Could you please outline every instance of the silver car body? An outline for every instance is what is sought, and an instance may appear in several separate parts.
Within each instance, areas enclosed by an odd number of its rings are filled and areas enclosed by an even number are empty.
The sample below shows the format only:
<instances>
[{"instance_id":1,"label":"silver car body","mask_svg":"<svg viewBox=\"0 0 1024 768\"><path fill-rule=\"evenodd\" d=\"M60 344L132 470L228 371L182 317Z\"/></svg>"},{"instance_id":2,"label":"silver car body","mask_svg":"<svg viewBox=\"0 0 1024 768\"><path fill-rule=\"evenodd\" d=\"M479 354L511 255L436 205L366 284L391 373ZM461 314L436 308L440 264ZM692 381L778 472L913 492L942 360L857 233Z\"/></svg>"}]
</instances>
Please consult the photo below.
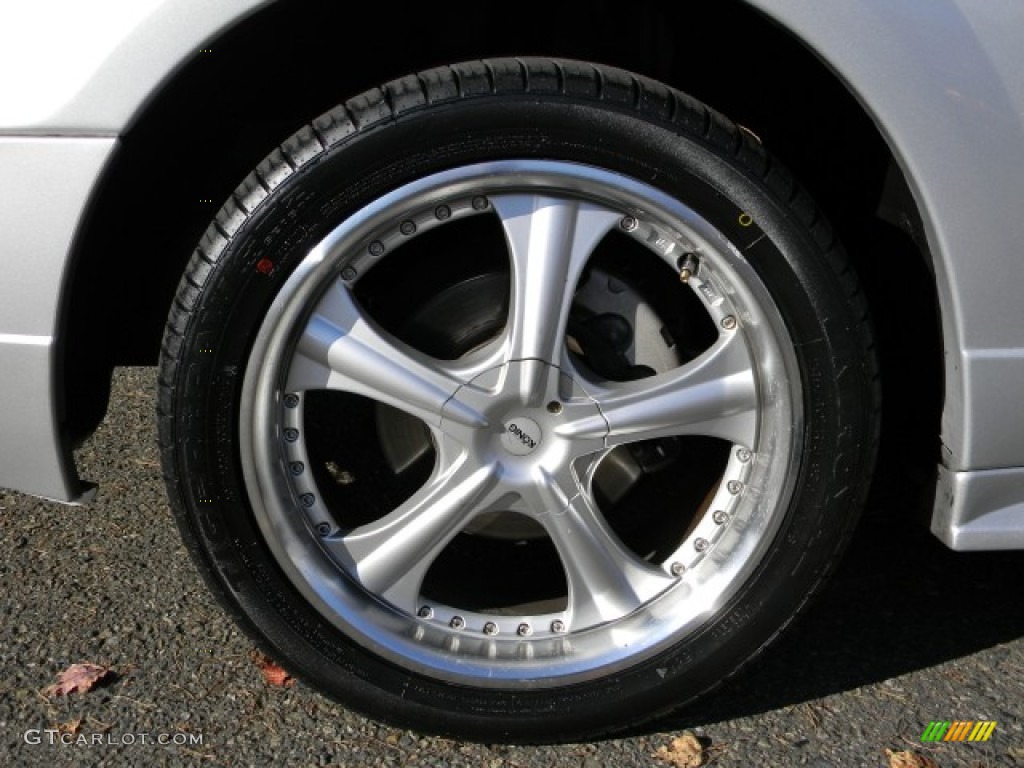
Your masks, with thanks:
<instances>
[{"instance_id":1,"label":"silver car body","mask_svg":"<svg viewBox=\"0 0 1024 768\"><path fill-rule=\"evenodd\" d=\"M941 463L931 528L949 547L962 550L1024 548L1024 414L1017 397L1024 380L1024 310L1017 273L1024 234L1024 51L1020 44L1024 7L1015 0L866 0L827 3L814 0L746 0L790 32L826 62L872 117L903 171L923 220L941 313L945 371ZM163 82L207 42L268 2L261 0L108 0L85 4L53 0L7 10L0 36L0 419L0 485L65 502L87 501L92 490L77 477L70 446L61 435L59 396L63 387L60 320L71 286L69 267L73 239L96 185L124 130Z\"/></svg>"}]
</instances>

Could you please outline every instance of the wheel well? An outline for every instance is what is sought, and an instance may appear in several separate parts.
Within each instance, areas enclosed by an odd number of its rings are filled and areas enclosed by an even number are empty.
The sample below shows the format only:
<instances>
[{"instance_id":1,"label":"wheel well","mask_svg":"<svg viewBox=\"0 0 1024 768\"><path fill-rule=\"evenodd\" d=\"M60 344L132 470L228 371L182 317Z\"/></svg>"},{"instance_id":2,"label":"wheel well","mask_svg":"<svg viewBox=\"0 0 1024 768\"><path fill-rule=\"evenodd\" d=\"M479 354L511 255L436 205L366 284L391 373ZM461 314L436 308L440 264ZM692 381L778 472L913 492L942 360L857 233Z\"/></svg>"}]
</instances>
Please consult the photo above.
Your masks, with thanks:
<instances>
[{"instance_id":1,"label":"wheel well","mask_svg":"<svg viewBox=\"0 0 1024 768\"><path fill-rule=\"evenodd\" d=\"M789 34L741 2L665 5L638 0L627 7L605 0L549 4L541 14L507 14L500 5L476 4L449 15L427 6L415 10L312 0L273 4L206 45L210 53L197 52L145 105L121 138L120 145L97 190L75 244L72 275L62 330L66 427L77 443L92 431L106 412L111 367L156 363L164 321L188 258L214 213L245 175L292 131L339 102L393 77L458 60L503 55L548 55L603 62L649 75L701 99L754 132L807 186L840 233L865 286L877 325L888 414L896 414L895 433L915 432L937 450L942 389L941 342L933 278L912 239L877 216L882 193L896 166L873 122L834 74ZM908 197L897 217L913 221L918 215ZM889 294L899 293L899 317Z\"/></svg>"}]
</instances>

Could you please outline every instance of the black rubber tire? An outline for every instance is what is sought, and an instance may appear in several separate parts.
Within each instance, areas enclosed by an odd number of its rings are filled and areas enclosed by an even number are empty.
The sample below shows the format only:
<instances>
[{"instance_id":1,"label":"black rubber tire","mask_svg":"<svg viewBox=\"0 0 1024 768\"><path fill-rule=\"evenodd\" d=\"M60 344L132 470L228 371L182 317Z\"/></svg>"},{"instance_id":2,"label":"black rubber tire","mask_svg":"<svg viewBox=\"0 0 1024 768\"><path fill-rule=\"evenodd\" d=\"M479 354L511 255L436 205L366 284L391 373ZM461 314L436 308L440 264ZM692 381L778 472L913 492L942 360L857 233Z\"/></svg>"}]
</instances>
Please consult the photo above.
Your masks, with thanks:
<instances>
[{"instance_id":1,"label":"black rubber tire","mask_svg":"<svg viewBox=\"0 0 1024 768\"><path fill-rule=\"evenodd\" d=\"M464 63L421 72L361 94L304 126L272 153L245 179L211 222L182 279L167 324L160 365L159 420L163 467L170 498L185 541L212 589L261 647L302 679L363 713L410 728L476 740L535 742L579 740L634 726L714 688L754 656L791 621L836 563L866 497L878 439L879 396L878 375L866 305L854 273L828 223L805 192L750 134L702 104L657 82L604 66L543 59L505 59ZM487 158L543 158L584 162L631 176L686 201L741 246L782 309L803 375L805 423L797 492L769 551L733 599L699 630L660 655L618 673L576 685L542 690L467 689L415 674L373 655L322 618L287 580L263 541L249 505L237 449L238 398L251 340L277 290L309 248L353 211L389 190L432 172ZM744 229L735 222L744 211L758 224Z\"/></svg>"}]
</instances>

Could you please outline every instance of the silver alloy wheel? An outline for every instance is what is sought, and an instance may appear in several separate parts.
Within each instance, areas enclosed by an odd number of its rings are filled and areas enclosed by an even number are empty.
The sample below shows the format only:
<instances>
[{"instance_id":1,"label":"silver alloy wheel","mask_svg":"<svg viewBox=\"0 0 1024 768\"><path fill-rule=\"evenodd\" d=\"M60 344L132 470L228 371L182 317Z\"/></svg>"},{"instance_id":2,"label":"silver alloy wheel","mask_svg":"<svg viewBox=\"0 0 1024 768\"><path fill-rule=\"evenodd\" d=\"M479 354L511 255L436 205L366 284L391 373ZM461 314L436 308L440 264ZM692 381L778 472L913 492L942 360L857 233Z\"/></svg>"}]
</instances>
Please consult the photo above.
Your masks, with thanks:
<instances>
[{"instance_id":1,"label":"silver alloy wheel","mask_svg":"<svg viewBox=\"0 0 1024 768\"><path fill-rule=\"evenodd\" d=\"M802 446L801 382L786 326L765 286L737 249L700 214L646 184L597 168L565 162L503 161L462 167L421 179L384 196L344 221L310 252L283 285L260 329L247 364L240 405L240 457L253 511L275 559L302 594L334 625L372 651L408 669L440 679L480 687L522 688L561 685L599 677L634 664L683 639L722 609L760 561L788 507ZM496 216L507 239L512 288L506 328L492 341L455 361L432 358L384 332L354 297L356 284L371 270L412 238L472 216ZM718 330L718 340L696 358L650 377L628 382L601 381L574 362L565 335L578 279L597 245L614 230L635 239L664 262L665 279L677 281L684 254L696 254L699 266L687 283ZM421 420L430 430L437 460L429 478L411 497L383 517L354 529L339 528L310 471L304 420L306 392L323 389L353 393L387 404ZM733 446L714 495L673 553L660 562L647 561L624 546L603 516L592 483L601 463L617 445L680 435L714 436ZM524 514L542 527L559 554L568 587L567 603L558 610L510 616L424 601L420 590L425 574L444 548L480 515L497 511Z\"/></svg>"}]
</instances>

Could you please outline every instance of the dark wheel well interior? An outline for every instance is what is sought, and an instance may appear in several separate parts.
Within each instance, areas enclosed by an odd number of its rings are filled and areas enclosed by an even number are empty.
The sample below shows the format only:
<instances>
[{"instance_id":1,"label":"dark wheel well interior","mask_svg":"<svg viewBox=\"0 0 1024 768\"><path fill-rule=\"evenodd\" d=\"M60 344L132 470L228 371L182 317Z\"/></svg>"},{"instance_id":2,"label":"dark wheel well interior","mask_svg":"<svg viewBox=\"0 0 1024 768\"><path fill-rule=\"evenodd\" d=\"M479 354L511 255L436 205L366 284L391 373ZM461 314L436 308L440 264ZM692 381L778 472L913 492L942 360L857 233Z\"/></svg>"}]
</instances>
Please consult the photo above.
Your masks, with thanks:
<instances>
[{"instance_id":1,"label":"dark wheel well interior","mask_svg":"<svg viewBox=\"0 0 1024 768\"><path fill-rule=\"evenodd\" d=\"M440 12L433 6L391 8L384 4L343 4L322 0L282 0L247 19L194 55L134 118L99 186L75 244L71 291L63 316L64 426L76 442L89 435L105 414L112 366L155 364L165 319L187 259L210 219L246 173L295 129L345 99L395 76L464 59L510 55L549 55L602 62L649 75L701 99L754 132L810 190L838 230L863 281L878 329L888 423L883 426L883 464L891 441L926 440L928 458L937 456L939 411L942 395L939 327L932 276L913 239L878 216L880 199L894 160L873 123L835 75L787 33L739 1L661 4L640 0L625 6L604 1L555 3L533 13L509 13L505 5L474 4ZM901 297L898 317L887 295L897 291ZM915 220L915 210L896 217Z\"/></svg>"}]
</instances>

